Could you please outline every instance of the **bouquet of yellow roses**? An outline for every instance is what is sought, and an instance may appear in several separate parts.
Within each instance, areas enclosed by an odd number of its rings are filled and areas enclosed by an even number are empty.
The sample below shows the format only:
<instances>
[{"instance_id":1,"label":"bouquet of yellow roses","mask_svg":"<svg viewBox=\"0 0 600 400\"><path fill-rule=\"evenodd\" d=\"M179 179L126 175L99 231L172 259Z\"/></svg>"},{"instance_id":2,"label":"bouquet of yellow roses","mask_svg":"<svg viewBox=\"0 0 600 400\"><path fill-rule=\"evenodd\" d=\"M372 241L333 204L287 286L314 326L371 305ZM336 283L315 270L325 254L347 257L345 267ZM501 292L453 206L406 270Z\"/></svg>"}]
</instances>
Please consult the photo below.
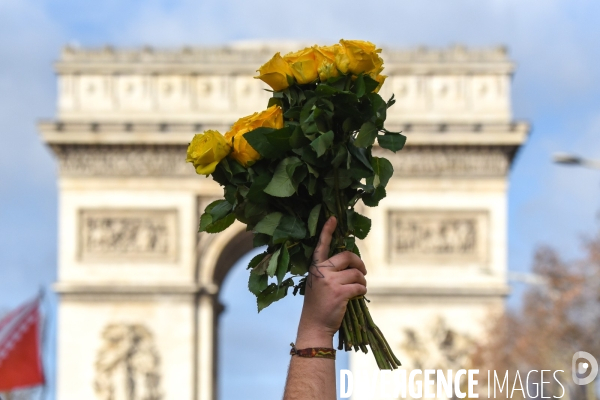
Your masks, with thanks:
<instances>
[{"instance_id":1,"label":"bouquet of yellow roses","mask_svg":"<svg viewBox=\"0 0 600 400\"><path fill-rule=\"evenodd\" d=\"M211 233L221 232L237 220L247 225L247 230L254 232L254 247L267 246L266 251L250 260L249 289L257 298L258 311L285 297L292 286L294 294L304 294L308 269L317 241L317 234L330 216L336 216L338 223L332 242L332 255L344 251L351 251L360 255L355 239L364 239L370 230L371 220L353 210L358 201L374 208L386 194L385 188L394 171L388 159L373 156L371 151L376 139L380 147L394 151L400 150L406 141L404 135L384 129L386 111L394 102L393 97L386 103L377 92L385 80L380 50L375 45L363 41L341 40L339 44L331 46L316 46L282 56L278 53L258 70L260 78L274 90L265 111L239 119L224 136L215 131L207 131L194 137L188 148L187 161L193 163L198 174L209 175L224 188L224 198L208 205L201 217L199 231ZM350 300L339 333L339 349L367 352L367 345L371 348L380 369L394 369L400 365L383 335L370 316L364 297Z\"/></svg>"}]
</instances>

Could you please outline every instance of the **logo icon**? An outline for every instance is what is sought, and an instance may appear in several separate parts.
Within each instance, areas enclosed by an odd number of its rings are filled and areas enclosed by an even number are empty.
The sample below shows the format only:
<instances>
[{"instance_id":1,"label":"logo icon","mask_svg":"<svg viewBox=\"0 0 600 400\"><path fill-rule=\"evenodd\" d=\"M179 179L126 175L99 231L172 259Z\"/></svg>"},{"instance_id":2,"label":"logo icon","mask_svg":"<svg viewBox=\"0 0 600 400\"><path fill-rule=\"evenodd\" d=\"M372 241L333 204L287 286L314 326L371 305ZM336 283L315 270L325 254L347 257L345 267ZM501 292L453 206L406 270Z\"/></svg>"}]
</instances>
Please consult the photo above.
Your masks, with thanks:
<instances>
[{"instance_id":1,"label":"logo icon","mask_svg":"<svg viewBox=\"0 0 600 400\"><path fill-rule=\"evenodd\" d=\"M589 353L582 351L578 351L573 355L572 362L572 377L575 384L580 385L586 385L590 383L595 379L598 374L598 363L594 356ZM579 377L584 375L589 372L589 374L585 377Z\"/></svg>"}]
</instances>

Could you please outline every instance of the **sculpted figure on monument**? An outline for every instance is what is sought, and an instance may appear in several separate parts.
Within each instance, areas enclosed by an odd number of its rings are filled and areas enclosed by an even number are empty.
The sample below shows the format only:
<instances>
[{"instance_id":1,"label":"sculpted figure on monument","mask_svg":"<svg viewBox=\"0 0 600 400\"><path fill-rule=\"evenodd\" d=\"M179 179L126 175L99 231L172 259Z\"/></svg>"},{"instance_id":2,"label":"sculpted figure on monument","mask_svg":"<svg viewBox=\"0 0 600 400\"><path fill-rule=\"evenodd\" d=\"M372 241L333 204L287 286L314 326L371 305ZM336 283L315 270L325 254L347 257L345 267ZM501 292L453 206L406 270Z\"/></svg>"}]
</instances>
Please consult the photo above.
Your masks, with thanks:
<instances>
[{"instance_id":1,"label":"sculpted figure on monument","mask_svg":"<svg viewBox=\"0 0 600 400\"><path fill-rule=\"evenodd\" d=\"M102 400L158 400L162 398L159 389L160 376L159 371L160 358L154 344L153 337L148 328L138 324L111 324L105 328L102 334L103 344L98 353L96 363L96 375L94 386L98 398Z\"/></svg>"}]
</instances>

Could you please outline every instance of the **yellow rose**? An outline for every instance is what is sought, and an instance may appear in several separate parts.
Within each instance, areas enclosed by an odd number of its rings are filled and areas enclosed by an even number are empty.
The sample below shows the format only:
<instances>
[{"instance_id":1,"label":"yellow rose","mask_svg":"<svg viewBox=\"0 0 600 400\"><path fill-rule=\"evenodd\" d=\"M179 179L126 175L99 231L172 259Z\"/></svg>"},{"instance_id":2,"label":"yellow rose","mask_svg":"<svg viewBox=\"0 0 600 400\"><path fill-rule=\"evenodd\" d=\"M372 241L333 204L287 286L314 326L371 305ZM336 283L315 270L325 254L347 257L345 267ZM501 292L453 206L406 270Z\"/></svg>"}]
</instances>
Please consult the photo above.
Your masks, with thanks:
<instances>
[{"instance_id":1,"label":"yellow rose","mask_svg":"<svg viewBox=\"0 0 600 400\"><path fill-rule=\"evenodd\" d=\"M261 127L265 127L277 129L283 128L283 114L282 110L279 106L275 105L270 107L266 110L259 113L255 113L246 117L240 118L225 135L225 140L234 148L230 156L236 160L245 167L251 166L256 161L261 158L259 154L254 148L252 148L243 135L248 132Z\"/></svg>"},{"instance_id":2,"label":"yellow rose","mask_svg":"<svg viewBox=\"0 0 600 400\"><path fill-rule=\"evenodd\" d=\"M336 54L336 64L339 70L345 74L349 72L356 75L363 73L368 74L375 78L383 69L383 61L379 55L382 49L377 49L375 45L369 42L357 40L344 40L340 40L341 47Z\"/></svg>"},{"instance_id":3,"label":"yellow rose","mask_svg":"<svg viewBox=\"0 0 600 400\"><path fill-rule=\"evenodd\" d=\"M192 162L198 174L202 174L207 176L215 171L217 164L230 153L231 147L219 132L212 130L208 130L201 134L196 134L189 145L187 151L186 162Z\"/></svg>"},{"instance_id":4,"label":"yellow rose","mask_svg":"<svg viewBox=\"0 0 600 400\"><path fill-rule=\"evenodd\" d=\"M315 53L315 58L317 65L317 71L319 75L319 79L322 81L326 81L328 79L332 77L336 77L340 74L335 63L336 53L340 45L337 44L333 46L314 46Z\"/></svg>"},{"instance_id":5,"label":"yellow rose","mask_svg":"<svg viewBox=\"0 0 600 400\"><path fill-rule=\"evenodd\" d=\"M374 78L379 84L374 90L375 93L378 93L384 82L387 77L386 75L381 75L379 74Z\"/></svg>"},{"instance_id":6,"label":"yellow rose","mask_svg":"<svg viewBox=\"0 0 600 400\"><path fill-rule=\"evenodd\" d=\"M315 50L312 48L306 48L296 52L289 53L283 56L283 58L289 65L295 79L298 84L307 84L315 81L318 75L317 70L317 63L315 59Z\"/></svg>"},{"instance_id":7,"label":"yellow rose","mask_svg":"<svg viewBox=\"0 0 600 400\"><path fill-rule=\"evenodd\" d=\"M289 87L288 76L294 76L290 65L281 56L279 52L278 52L266 63L257 70L260 75L253 78L260 79L269 85L274 91L280 91Z\"/></svg>"}]
</instances>

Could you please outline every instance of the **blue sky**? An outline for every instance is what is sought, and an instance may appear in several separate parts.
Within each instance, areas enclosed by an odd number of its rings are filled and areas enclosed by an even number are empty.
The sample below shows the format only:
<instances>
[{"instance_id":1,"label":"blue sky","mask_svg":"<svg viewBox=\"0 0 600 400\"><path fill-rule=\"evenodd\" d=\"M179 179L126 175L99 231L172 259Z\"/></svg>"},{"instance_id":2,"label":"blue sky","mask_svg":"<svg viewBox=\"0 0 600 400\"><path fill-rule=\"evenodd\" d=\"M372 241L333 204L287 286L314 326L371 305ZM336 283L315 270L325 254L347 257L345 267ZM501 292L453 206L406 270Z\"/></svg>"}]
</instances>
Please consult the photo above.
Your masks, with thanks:
<instances>
[{"instance_id":1,"label":"blue sky","mask_svg":"<svg viewBox=\"0 0 600 400\"><path fill-rule=\"evenodd\" d=\"M101 1L63 0L0 0L0 250L0 310L16 306L56 279L56 218L57 200L55 163L37 135L35 124L38 119L54 117L56 92L52 64L64 44L132 46L150 45L157 46L214 45L238 40L261 39L292 39L336 42L340 37L366 39L378 44L399 47L423 45L434 47L459 43L471 46L506 45L517 64L513 85L513 109L516 118L531 121L534 130L528 142L518 155L510 176L509 207L509 269L517 271L527 271L536 247L541 244L553 245L570 258L579 255L581 236L595 234L600 200L600 172L551 165L550 156L555 151L575 152L590 158L600 158L600 49L597 23L600 12L600 3L594 0L372 0L368 2L349 0L282 2L248 0L174 1L109 0ZM224 299L232 311L225 318L235 319L236 304L244 304L245 298L234 289L226 289ZM236 282L234 273L229 282Z\"/></svg>"}]
</instances>

